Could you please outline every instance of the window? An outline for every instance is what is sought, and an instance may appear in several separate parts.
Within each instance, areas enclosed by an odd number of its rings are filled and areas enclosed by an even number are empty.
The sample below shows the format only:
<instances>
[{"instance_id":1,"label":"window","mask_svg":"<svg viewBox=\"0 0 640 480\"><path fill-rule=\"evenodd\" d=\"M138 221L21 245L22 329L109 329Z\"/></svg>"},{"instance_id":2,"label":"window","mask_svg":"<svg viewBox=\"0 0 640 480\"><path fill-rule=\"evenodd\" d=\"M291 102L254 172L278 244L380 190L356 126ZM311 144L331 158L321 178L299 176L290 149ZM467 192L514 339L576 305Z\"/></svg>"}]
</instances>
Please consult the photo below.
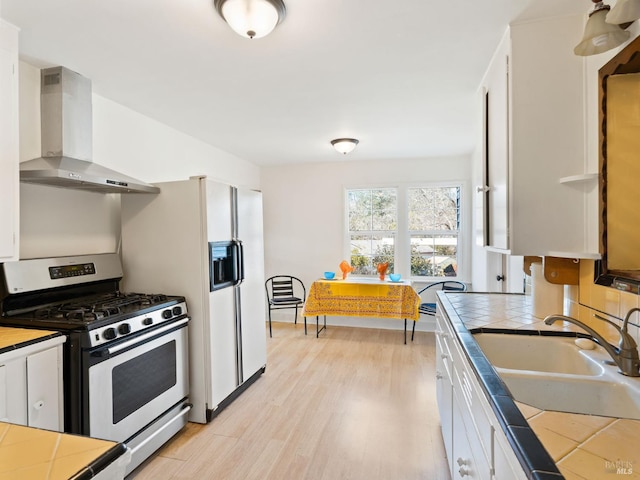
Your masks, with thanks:
<instances>
[{"instance_id":1,"label":"window","mask_svg":"<svg viewBox=\"0 0 640 480\"><path fill-rule=\"evenodd\" d=\"M389 262L388 272L410 272L411 277L454 277L458 275L458 264L460 224L461 186L457 185L439 186L347 189L348 246L350 261L356 275L377 275L376 264L384 262Z\"/></svg>"},{"instance_id":2,"label":"window","mask_svg":"<svg viewBox=\"0 0 640 480\"><path fill-rule=\"evenodd\" d=\"M457 277L458 237L460 222L460 187L429 187L427 188L408 188L408 230L410 242L410 263L412 276L442 277Z\"/></svg>"},{"instance_id":3,"label":"window","mask_svg":"<svg viewBox=\"0 0 640 480\"><path fill-rule=\"evenodd\" d=\"M397 231L397 194L395 189L385 188L387 189L367 189L351 190L347 191L348 203L349 239L350 243L350 264L355 267L354 274L367 275L375 275L377 263L389 262L389 271L393 271L395 255L395 242Z\"/></svg>"}]
</instances>

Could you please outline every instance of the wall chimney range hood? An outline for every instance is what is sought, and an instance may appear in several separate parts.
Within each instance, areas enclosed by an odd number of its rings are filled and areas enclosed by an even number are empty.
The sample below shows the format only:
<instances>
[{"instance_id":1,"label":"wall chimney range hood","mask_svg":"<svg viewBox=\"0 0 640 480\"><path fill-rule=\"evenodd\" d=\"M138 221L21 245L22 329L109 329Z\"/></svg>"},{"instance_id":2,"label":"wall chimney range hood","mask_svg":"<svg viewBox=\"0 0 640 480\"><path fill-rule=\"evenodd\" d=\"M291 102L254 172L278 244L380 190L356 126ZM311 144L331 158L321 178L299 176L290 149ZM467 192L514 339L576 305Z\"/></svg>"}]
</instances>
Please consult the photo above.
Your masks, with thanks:
<instances>
[{"instance_id":1,"label":"wall chimney range hood","mask_svg":"<svg viewBox=\"0 0 640 480\"><path fill-rule=\"evenodd\" d=\"M160 193L159 188L98 165L92 162L92 97L90 80L64 67L55 67L41 70L41 130L42 156L20 163L20 178L21 182L105 193Z\"/></svg>"}]
</instances>

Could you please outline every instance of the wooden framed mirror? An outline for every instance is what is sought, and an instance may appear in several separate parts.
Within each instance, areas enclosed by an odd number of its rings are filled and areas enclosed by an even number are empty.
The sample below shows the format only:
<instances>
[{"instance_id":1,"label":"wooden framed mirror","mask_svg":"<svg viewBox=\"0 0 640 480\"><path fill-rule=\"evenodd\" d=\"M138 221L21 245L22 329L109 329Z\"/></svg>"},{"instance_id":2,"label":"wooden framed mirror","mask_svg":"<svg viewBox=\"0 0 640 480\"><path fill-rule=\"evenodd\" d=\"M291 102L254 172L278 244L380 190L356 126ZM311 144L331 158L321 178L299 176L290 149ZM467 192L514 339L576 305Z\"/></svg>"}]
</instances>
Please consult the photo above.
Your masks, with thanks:
<instances>
[{"instance_id":1,"label":"wooden framed mirror","mask_svg":"<svg viewBox=\"0 0 640 480\"><path fill-rule=\"evenodd\" d=\"M640 196L636 195L640 188L640 38L639 36L599 70L599 163L600 251L603 258L596 264L596 283L640 294Z\"/></svg>"}]
</instances>

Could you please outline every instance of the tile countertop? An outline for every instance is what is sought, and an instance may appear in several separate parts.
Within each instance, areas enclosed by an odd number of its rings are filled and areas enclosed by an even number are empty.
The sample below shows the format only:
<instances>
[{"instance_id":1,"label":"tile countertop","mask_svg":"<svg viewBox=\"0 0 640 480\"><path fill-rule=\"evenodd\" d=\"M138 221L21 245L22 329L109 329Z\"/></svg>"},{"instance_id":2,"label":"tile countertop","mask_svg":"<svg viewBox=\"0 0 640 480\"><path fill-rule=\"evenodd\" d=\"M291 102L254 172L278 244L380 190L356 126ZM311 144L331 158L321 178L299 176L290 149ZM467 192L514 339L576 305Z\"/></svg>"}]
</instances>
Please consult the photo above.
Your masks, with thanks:
<instances>
[{"instance_id":1,"label":"tile countertop","mask_svg":"<svg viewBox=\"0 0 640 480\"><path fill-rule=\"evenodd\" d=\"M515 401L520 413L525 419L528 425L554 462L566 480L595 480L619 478L640 479L640 421L542 410ZM446 299L443 303L468 355L467 343L471 334L467 331L476 328L487 328L583 332L578 326L557 322L549 327L531 314L531 297L523 295L468 293L439 294ZM489 395L500 399L501 394L492 392L491 381L486 378L487 371L478 365L472 355L470 359ZM508 417L509 413L501 412L503 418ZM519 430L510 426L511 431ZM501 409L502 405L493 407Z\"/></svg>"},{"instance_id":2,"label":"tile countertop","mask_svg":"<svg viewBox=\"0 0 640 480\"><path fill-rule=\"evenodd\" d=\"M0 480L19 479L48 480L83 480L92 478L127 452L126 446L120 443L61 433L18 425L0 422Z\"/></svg>"},{"instance_id":3,"label":"tile countertop","mask_svg":"<svg viewBox=\"0 0 640 480\"><path fill-rule=\"evenodd\" d=\"M42 330L19 328L0 326L0 354L30 345L50 338L60 337L63 335L59 332Z\"/></svg>"}]
</instances>

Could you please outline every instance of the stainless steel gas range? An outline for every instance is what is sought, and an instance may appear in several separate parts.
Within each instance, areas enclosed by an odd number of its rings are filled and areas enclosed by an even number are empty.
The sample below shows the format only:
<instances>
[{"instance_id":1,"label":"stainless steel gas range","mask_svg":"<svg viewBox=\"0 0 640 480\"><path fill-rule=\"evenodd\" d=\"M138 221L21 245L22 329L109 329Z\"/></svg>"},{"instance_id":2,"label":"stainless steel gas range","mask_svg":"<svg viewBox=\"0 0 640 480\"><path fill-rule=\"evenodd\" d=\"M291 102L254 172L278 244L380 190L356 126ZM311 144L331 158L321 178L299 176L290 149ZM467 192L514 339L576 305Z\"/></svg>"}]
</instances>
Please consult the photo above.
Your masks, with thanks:
<instances>
[{"instance_id":1,"label":"stainless steel gas range","mask_svg":"<svg viewBox=\"0 0 640 480\"><path fill-rule=\"evenodd\" d=\"M124 293L119 291L122 268L118 254L100 254L7 262L2 265L3 292L1 325L61 331L68 336L64 352L65 431L125 443L132 451L132 459L127 474L137 466L185 425L190 407L188 400L188 317L187 306L183 297L158 294Z\"/></svg>"}]
</instances>

